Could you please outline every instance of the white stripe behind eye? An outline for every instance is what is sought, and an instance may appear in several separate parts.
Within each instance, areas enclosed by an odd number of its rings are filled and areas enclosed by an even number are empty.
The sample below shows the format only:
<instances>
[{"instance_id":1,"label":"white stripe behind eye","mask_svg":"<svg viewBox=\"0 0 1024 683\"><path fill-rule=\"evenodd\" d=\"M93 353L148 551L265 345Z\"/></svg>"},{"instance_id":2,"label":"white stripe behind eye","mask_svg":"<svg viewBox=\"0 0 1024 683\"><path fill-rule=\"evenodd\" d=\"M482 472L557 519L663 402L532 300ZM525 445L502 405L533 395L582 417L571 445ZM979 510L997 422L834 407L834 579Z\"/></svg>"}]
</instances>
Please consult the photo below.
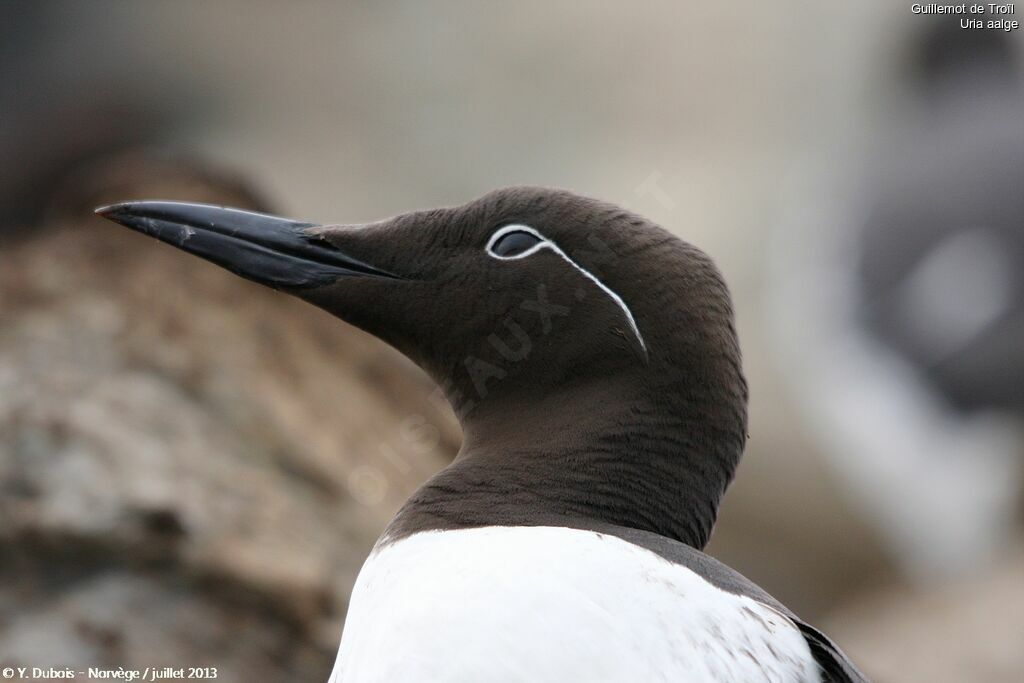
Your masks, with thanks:
<instances>
[{"instance_id":1,"label":"white stripe behind eye","mask_svg":"<svg viewBox=\"0 0 1024 683\"><path fill-rule=\"evenodd\" d=\"M647 353L647 347L633 315L630 309L619 295L608 287L590 272L578 264L553 242L531 227L523 224L511 224L502 227L493 234L487 244L486 249L488 255L500 260L516 260L524 258L546 248L551 250L576 269L609 296L621 310L626 318L646 357ZM525 232L539 239L539 243L520 253L510 256L503 256L495 253L492 248L501 238L512 232Z\"/></svg>"}]
</instances>

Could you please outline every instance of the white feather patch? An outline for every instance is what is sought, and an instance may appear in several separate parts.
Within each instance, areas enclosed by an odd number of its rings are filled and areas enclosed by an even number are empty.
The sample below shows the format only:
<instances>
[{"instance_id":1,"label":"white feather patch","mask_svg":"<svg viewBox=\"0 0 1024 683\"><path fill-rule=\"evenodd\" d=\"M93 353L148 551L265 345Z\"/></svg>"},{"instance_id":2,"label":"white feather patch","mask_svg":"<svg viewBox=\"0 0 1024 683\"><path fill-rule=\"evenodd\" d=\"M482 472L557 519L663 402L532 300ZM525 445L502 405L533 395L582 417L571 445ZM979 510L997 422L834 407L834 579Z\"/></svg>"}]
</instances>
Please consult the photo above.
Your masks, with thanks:
<instances>
[{"instance_id":1,"label":"white feather patch","mask_svg":"<svg viewBox=\"0 0 1024 683\"><path fill-rule=\"evenodd\" d=\"M633 683L637 681L802 683L820 681L818 668L802 635L787 617L753 599L721 591L690 570L615 537L587 531L550 527L488 527L475 529L419 533L376 550L365 563L354 588L343 637L330 683L475 682L561 683L568 681Z\"/></svg>"}]
</instances>

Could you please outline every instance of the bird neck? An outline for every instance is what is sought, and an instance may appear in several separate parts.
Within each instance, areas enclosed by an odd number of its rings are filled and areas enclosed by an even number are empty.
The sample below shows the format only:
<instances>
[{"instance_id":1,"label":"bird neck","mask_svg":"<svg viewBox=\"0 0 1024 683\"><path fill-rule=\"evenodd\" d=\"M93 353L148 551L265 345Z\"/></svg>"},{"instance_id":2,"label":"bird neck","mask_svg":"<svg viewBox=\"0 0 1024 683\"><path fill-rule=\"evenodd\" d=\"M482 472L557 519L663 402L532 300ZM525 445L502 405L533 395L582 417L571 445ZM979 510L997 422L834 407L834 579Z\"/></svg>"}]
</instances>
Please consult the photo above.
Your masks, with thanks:
<instances>
[{"instance_id":1,"label":"bird neck","mask_svg":"<svg viewBox=\"0 0 1024 683\"><path fill-rule=\"evenodd\" d=\"M663 387L659 392L630 381L609 381L605 377L601 383L503 402L496 400L463 417L464 443L455 460L421 487L398 513L384 537L393 540L419 531L490 526L588 526L609 524L657 533L700 549L708 542L721 497L732 477L745 440L745 425L714 419L714 401L688 387Z\"/></svg>"}]
</instances>

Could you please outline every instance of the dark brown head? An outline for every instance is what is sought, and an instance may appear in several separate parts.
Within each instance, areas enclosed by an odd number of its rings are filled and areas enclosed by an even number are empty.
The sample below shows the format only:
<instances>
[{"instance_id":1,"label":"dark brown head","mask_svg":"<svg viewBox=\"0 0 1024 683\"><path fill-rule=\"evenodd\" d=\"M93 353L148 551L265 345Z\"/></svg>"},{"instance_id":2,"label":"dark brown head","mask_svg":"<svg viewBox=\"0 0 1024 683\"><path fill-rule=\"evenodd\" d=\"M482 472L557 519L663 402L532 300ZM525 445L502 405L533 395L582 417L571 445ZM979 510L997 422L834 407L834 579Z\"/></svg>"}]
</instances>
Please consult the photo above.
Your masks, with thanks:
<instances>
[{"instance_id":1,"label":"dark brown head","mask_svg":"<svg viewBox=\"0 0 1024 683\"><path fill-rule=\"evenodd\" d=\"M457 466L469 470L488 464L490 476L527 477L515 485L530 488L530 476L549 483L564 514L586 515L595 501L607 509L606 521L646 527L702 546L720 497L738 461L745 440L746 396L728 291L716 268L702 252L640 217L609 204L557 190L521 187L498 190L460 207L417 212L366 225L315 225L221 208L163 202L133 202L100 209L102 215L222 265L247 278L290 292L383 339L413 359L444 387L467 433ZM635 519L601 493L616 481L653 502ZM656 511L657 506L703 508L696 524L681 521L686 511ZM564 473L587 469L583 482Z\"/></svg>"}]
</instances>

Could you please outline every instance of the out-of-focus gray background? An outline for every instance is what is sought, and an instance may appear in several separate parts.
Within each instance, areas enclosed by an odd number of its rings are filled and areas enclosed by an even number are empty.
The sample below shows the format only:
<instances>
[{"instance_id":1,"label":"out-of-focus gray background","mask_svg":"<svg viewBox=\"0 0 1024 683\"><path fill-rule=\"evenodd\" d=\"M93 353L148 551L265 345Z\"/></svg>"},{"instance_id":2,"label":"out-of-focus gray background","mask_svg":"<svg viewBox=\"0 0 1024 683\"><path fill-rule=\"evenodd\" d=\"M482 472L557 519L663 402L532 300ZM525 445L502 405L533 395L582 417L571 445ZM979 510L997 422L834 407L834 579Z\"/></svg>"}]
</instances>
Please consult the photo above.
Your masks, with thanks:
<instances>
[{"instance_id":1,"label":"out-of-focus gray background","mask_svg":"<svg viewBox=\"0 0 1024 683\"><path fill-rule=\"evenodd\" d=\"M888 0L853 3L282 3L4 2L0 16L0 666L217 666L223 681L319 680L329 672L355 573L377 535L405 496L456 452L459 431L427 380L395 352L320 312L91 216L90 208L112 200L159 198L220 202L325 222L356 222L469 199L498 186L522 183L560 186L629 206L711 253L732 285L751 393L751 441L709 549L835 637L867 673L885 681L1024 680L1024 584L1020 492L1024 459L1024 133L1022 32L960 30L958 17L925 17Z\"/></svg>"}]
</instances>

